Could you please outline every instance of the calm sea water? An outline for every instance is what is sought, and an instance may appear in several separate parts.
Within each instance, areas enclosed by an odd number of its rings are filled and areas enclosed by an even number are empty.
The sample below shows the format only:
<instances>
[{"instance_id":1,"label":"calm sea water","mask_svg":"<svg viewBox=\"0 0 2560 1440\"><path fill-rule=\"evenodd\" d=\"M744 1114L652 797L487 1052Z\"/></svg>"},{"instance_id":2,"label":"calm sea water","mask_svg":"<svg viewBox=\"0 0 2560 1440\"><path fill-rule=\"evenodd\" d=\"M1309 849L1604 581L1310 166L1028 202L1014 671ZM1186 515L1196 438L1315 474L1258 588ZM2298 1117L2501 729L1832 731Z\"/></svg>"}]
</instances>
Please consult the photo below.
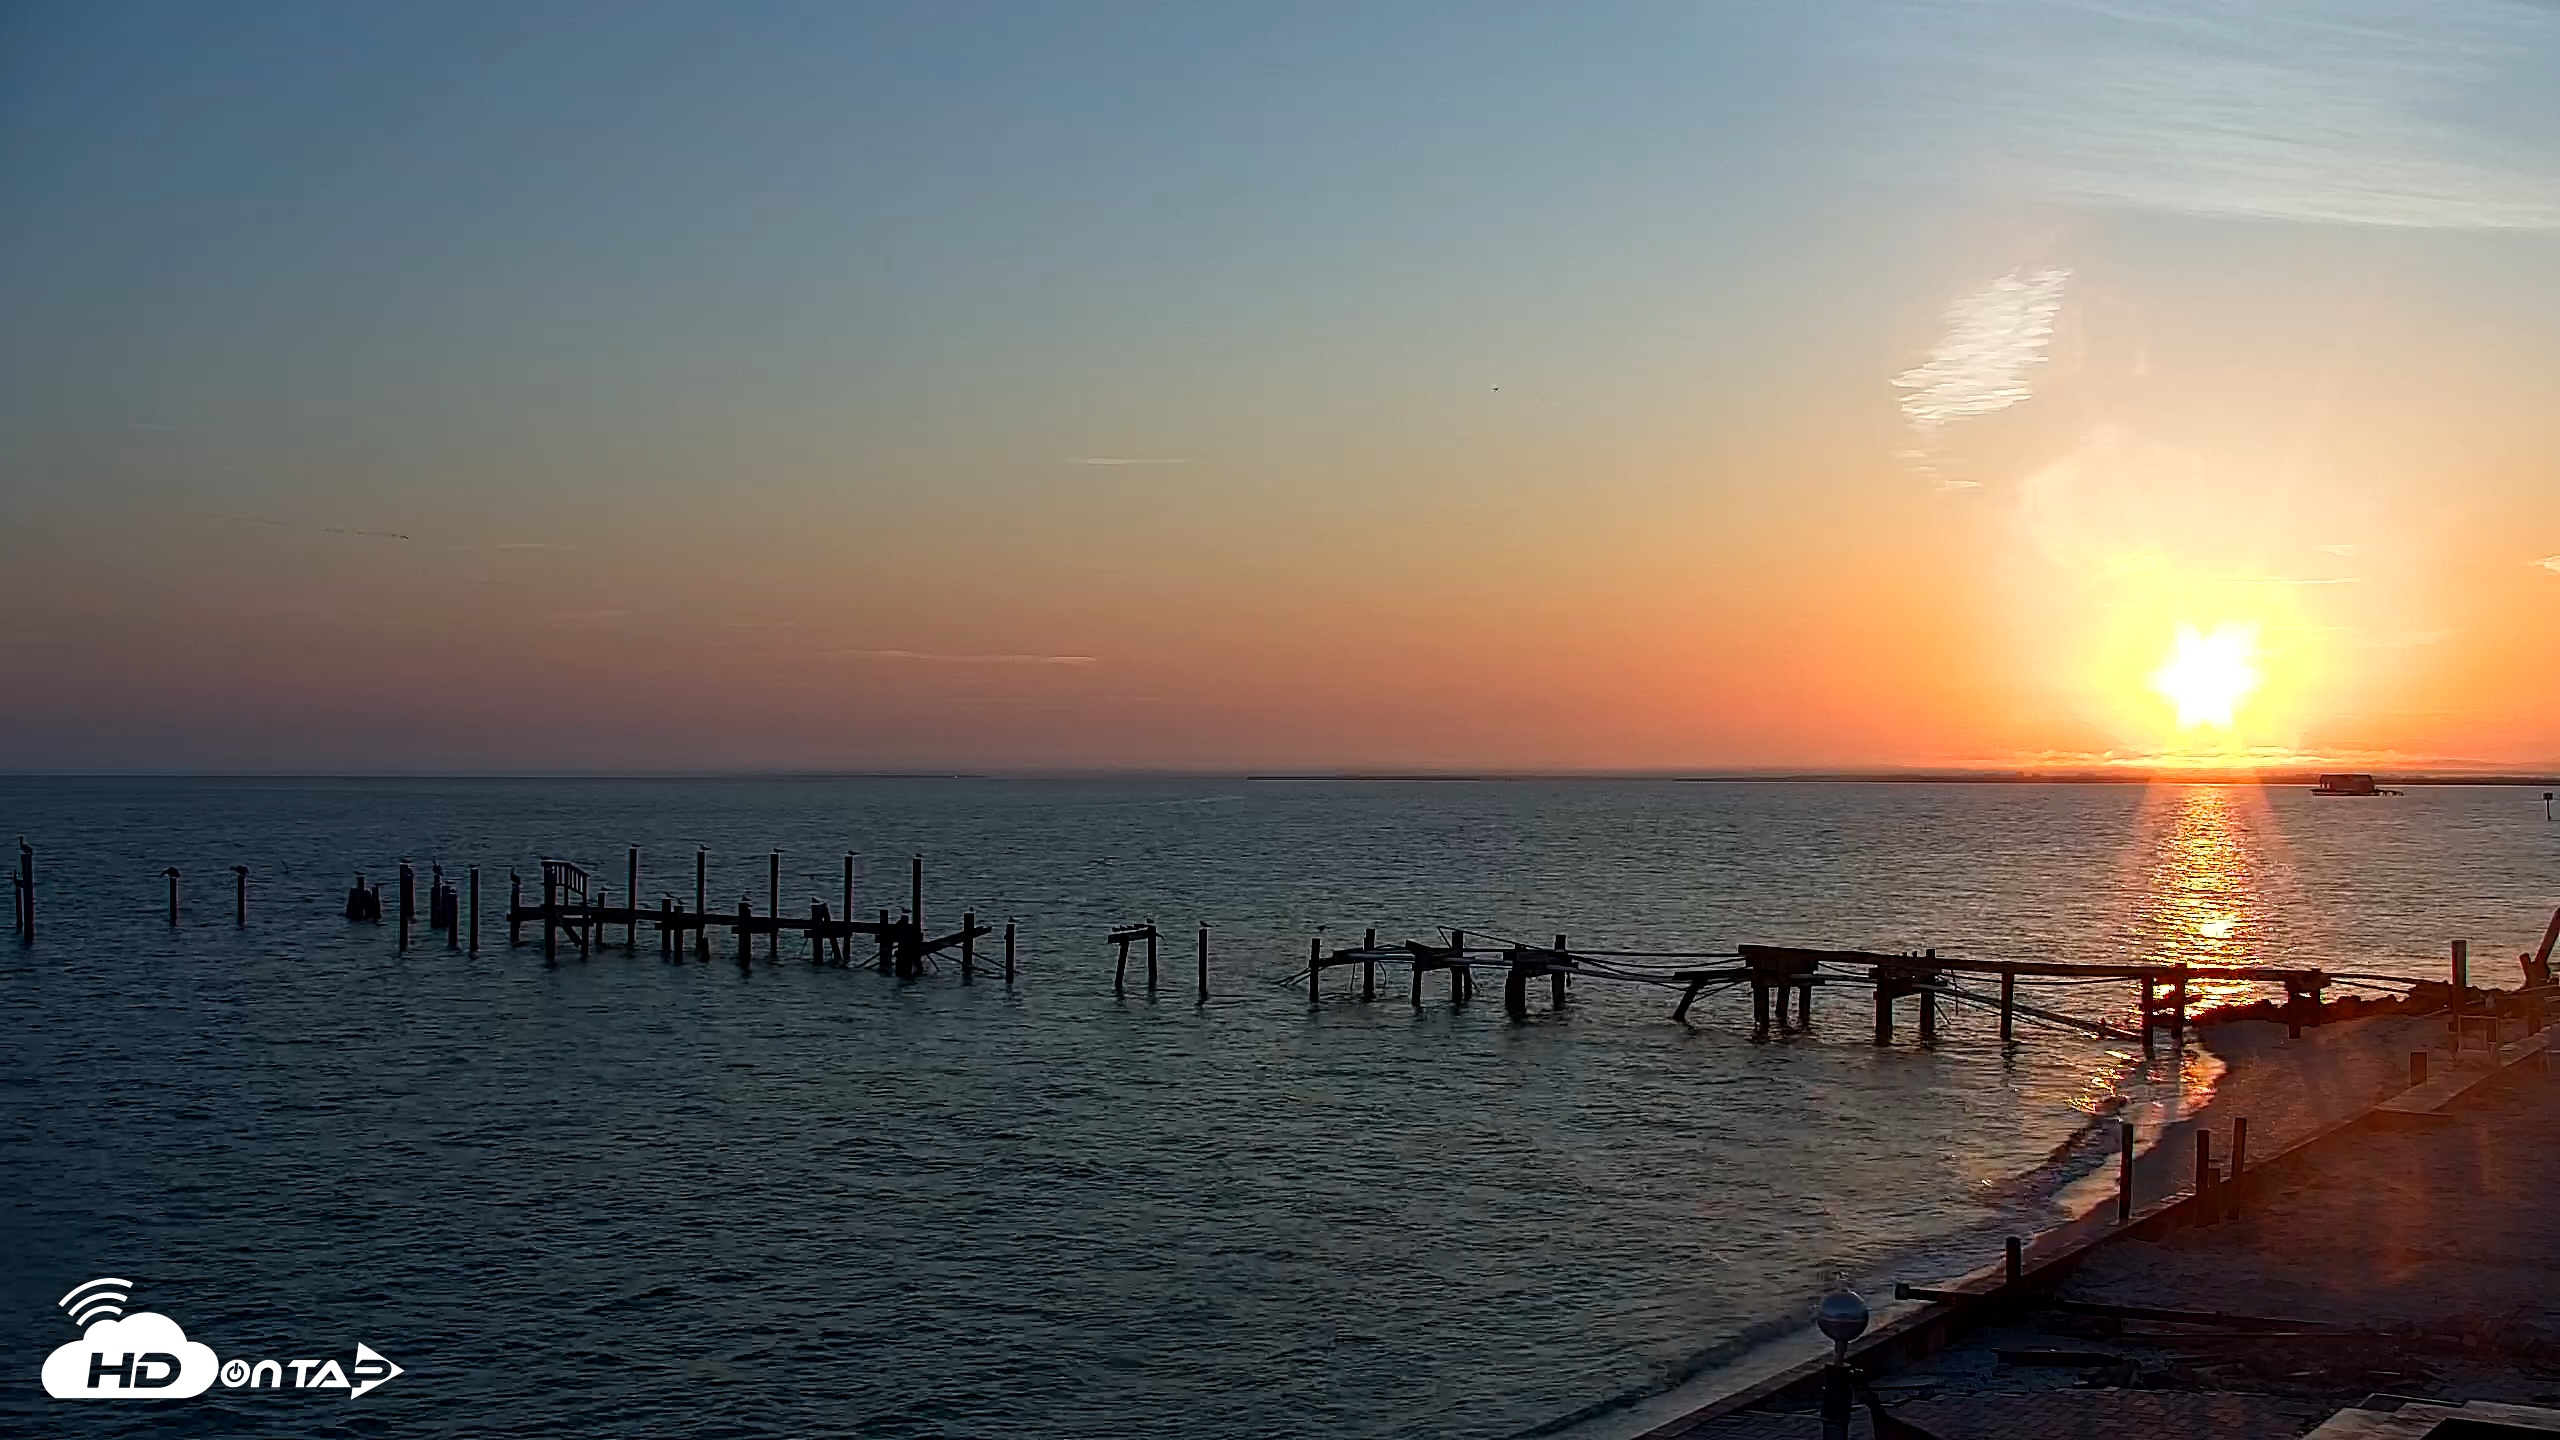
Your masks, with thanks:
<instances>
[{"instance_id":1,"label":"calm sea water","mask_svg":"<svg viewBox=\"0 0 2560 1440\"><path fill-rule=\"evenodd\" d=\"M1670 1381L1844 1275L1974 1253L2039 1211L2072 1162L2054 1156L2116 1094L2179 1082L2097 1043L2042 1031L2007 1056L1961 1013L1937 1051L1871 1048L1855 1001L1829 999L1811 1038L1754 1046L1736 994L1673 1026L1663 991L1584 985L1566 1012L1507 1025L1493 984L1472 1008L1408 1007L1400 974L1364 1006L1341 975L1319 1009L1290 983L1310 938L1571 935L1582 946L1723 949L1747 940L2070 959L2165 956L2439 975L2448 938L2473 938L2476 972L2503 981L2560 894L2560 837L2535 792L2444 788L2361 802L2249 787L1572 782L370 781L0 781L0 841L21 830L40 848L43 930L32 949L1 948L0 1428L26 1433L464 1434L1501 1436ZM783 850L786 904L836 896L843 851L865 855L863 908L903 899L907 855L926 855L929 919L1019 919L1022 983L909 983L805 962L668 964L651 947L548 967L488 919L483 954L394 953L389 931L336 918L353 871L387 878L399 859L483 867L487 914L542 854L584 859L619 890L624 844L644 846L644 893L690 892L693 847L709 846L714 897L763 900L767 849ZM151 1406L76 1406L44 1398L37 1368L74 1331L55 1297L106 1274L227 1358L347 1357L360 1340L406 1368L376 1393L229 1391ZM1151 916L1173 931L1162 998L1113 997L1105 929ZM1188 932L1213 926L1213 1001L1192 1004ZM229 866L253 866L250 927L232 928ZM185 923L164 924L162 868L186 872ZM2064 1002L2125 1010L2112 986Z\"/></svg>"}]
</instances>

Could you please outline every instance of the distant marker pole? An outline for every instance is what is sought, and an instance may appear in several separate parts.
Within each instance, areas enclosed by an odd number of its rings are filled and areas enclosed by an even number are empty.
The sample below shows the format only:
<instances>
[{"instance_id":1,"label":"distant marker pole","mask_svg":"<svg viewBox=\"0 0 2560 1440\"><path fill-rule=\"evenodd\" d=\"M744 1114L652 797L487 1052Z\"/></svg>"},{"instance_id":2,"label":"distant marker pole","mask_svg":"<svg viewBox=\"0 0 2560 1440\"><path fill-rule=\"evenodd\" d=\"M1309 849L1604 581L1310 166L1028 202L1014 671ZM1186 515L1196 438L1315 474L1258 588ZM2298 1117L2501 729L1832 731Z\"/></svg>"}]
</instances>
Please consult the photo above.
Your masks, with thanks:
<instances>
[{"instance_id":1,"label":"distant marker pole","mask_svg":"<svg viewBox=\"0 0 2560 1440\"><path fill-rule=\"evenodd\" d=\"M168 867L163 873L167 880L167 923L172 928L179 926L179 883L181 872L175 867Z\"/></svg>"},{"instance_id":2,"label":"distant marker pole","mask_svg":"<svg viewBox=\"0 0 2560 1440\"><path fill-rule=\"evenodd\" d=\"M234 865L235 881L235 928L246 928L246 902L248 867L244 865Z\"/></svg>"}]
</instances>

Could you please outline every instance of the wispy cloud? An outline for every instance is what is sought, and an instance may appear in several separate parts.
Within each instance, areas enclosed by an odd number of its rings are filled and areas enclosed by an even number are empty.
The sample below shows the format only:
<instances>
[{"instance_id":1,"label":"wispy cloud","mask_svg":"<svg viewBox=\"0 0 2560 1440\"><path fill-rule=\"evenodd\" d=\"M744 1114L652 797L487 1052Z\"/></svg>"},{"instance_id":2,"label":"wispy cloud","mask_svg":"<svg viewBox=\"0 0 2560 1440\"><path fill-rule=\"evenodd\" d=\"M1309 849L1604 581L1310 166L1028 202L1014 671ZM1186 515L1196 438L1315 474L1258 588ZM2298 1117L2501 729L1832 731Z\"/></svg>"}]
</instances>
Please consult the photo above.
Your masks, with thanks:
<instances>
[{"instance_id":1,"label":"wispy cloud","mask_svg":"<svg viewBox=\"0 0 2560 1440\"><path fill-rule=\"evenodd\" d=\"M405 533L380 530L333 526L312 522L234 515L216 515L209 517L219 521L348 537L377 538L406 541L414 538Z\"/></svg>"},{"instance_id":2,"label":"wispy cloud","mask_svg":"<svg viewBox=\"0 0 2560 1440\"><path fill-rule=\"evenodd\" d=\"M2527 138L2501 132L2497 97L2539 95L2560 62L2560 7L2509 0L2443 5L2393 0L2143 0L1906 0L1866 40L1908 85L1905 111L1888 117L1897 138L1926 150L1896 157L2008 187L2021 181L2065 199L2197 215L2451 229L2560 229L2560 170Z\"/></svg>"},{"instance_id":3,"label":"wispy cloud","mask_svg":"<svg viewBox=\"0 0 2560 1440\"><path fill-rule=\"evenodd\" d=\"M2560 574L2560 553L2531 562L2536 566Z\"/></svg>"},{"instance_id":4,"label":"wispy cloud","mask_svg":"<svg viewBox=\"0 0 2560 1440\"><path fill-rule=\"evenodd\" d=\"M1174 456L1158 457L1083 456L1069 458L1065 463L1083 466L1122 467L1153 466L1180 466L1194 463L1191 458Z\"/></svg>"},{"instance_id":5,"label":"wispy cloud","mask_svg":"<svg viewBox=\"0 0 2560 1440\"><path fill-rule=\"evenodd\" d=\"M942 665L995 666L1047 666L1070 667L1090 666L1099 663L1095 657L1079 655L1056 655L1021 653L957 653L900 649L846 648L816 652L812 658L842 661L905 662Z\"/></svg>"},{"instance_id":6,"label":"wispy cloud","mask_svg":"<svg viewBox=\"0 0 2560 1440\"><path fill-rule=\"evenodd\" d=\"M2325 553L2342 557L2351 557L2359 554L2362 548L2359 544L2349 543L2322 544L2318 548Z\"/></svg>"},{"instance_id":7,"label":"wispy cloud","mask_svg":"<svg viewBox=\"0 0 2560 1440\"><path fill-rule=\"evenodd\" d=\"M2030 372L2044 360L2070 271L2061 268L2007 274L1947 308L1945 334L1923 364L1894 377L1893 385L1907 392L1900 403L1905 416L1925 438L1954 421L1999 412L2031 397Z\"/></svg>"}]
</instances>

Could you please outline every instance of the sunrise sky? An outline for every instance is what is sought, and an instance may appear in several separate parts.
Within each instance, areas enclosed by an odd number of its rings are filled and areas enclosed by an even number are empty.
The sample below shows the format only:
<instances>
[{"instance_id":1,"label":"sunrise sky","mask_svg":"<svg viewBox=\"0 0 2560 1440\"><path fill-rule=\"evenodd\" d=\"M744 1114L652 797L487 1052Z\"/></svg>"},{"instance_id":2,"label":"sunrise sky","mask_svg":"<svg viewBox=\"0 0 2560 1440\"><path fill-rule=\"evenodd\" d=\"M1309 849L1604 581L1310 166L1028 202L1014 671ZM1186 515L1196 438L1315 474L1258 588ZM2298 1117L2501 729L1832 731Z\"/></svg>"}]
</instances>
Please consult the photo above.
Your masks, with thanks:
<instances>
[{"instance_id":1,"label":"sunrise sky","mask_svg":"<svg viewBox=\"0 0 2560 1440\"><path fill-rule=\"evenodd\" d=\"M2366 768L2560 763L2560 7L2542 3L2022 3L1518 5L81 4L0 12L0 769L1608 768L1995 766L2335 758Z\"/></svg>"}]
</instances>

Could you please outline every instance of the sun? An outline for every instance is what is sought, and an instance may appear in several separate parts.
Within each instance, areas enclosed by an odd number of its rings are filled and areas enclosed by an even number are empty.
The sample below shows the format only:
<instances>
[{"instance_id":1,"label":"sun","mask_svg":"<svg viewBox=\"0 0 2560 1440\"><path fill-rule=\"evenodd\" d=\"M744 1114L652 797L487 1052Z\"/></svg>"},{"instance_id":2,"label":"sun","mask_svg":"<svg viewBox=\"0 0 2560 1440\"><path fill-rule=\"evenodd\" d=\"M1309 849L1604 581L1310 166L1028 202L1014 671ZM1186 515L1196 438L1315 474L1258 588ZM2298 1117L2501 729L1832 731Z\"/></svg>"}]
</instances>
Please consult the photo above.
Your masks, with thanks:
<instances>
[{"instance_id":1,"label":"sun","mask_svg":"<svg viewBox=\"0 0 2560 1440\"><path fill-rule=\"evenodd\" d=\"M2177 626L2172 653L2151 677L2151 687L2174 705L2181 730L2207 726L2228 730L2233 726L2237 708L2260 685L2261 675L2256 665L2258 628L2248 624L2222 624L2207 633L2183 623Z\"/></svg>"}]
</instances>

